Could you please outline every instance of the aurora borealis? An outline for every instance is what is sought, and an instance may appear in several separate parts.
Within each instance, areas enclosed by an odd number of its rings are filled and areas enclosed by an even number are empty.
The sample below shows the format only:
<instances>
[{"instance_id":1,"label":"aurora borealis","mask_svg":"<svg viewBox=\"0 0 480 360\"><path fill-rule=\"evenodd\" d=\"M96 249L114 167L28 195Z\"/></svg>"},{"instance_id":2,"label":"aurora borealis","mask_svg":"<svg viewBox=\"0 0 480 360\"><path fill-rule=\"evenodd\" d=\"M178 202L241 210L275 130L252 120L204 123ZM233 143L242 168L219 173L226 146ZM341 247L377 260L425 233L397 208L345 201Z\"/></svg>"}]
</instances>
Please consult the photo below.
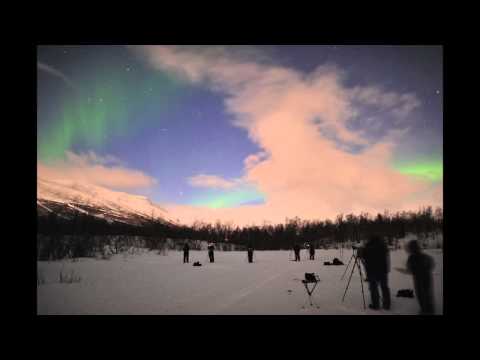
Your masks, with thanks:
<instances>
[{"instance_id":1,"label":"aurora borealis","mask_svg":"<svg viewBox=\"0 0 480 360\"><path fill-rule=\"evenodd\" d=\"M241 189L230 191L223 192L219 191L204 194L198 198L192 200L192 205L202 206L206 206L210 208L216 209L228 207L233 207L242 205L247 204L262 202L264 201L264 195L255 189Z\"/></svg>"},{"instance_id":2,"label":"aurora borealis","mask_svg":"<svg viewBox=\"0 0 480 360\"><path fill-rule=\"evenodd\" d=\"M71 150L78 146L83 146L90 149L101 149L111 141L119 140L128 133L146 125L147 117L140 117L132 121L138 110L145 112L150 110L149 98L155 94L155 109L161 114L175 98L175 84L164 76L154 74L151 78L141 81L142 88L146 89L144 93L129 90L129 78L123 73L123 69L107 73L103 70L98 74L93 74L91 79L85 79L78 89L74 90L65 89L66 93L60 105L48 119L46 124L41 123L39 137L38 152L41 160L50 161L64 157L66 151Z\"/></svg>"},{"instance_id":3,"label":"aurora borealis","mask_svg":"<svg viewBox=\"0 0 480 360\"><path fill-rule=\"evenodd\" d=\"M437 46L153 46L38 46L37 58L37 162L64 172L66 178L79 161L94 174L120 168L125 176L142 174L149 181L123 188L110 188L147 196L186 222L196 219L248 222L268 220L281 221L290 216L309 218L333 217L339 213L417 208L424 205L443 206L443 109L442 48Z\"/></svg>"},{"instance_id":4,"label":"aurora borealis","mask_svg":"<svg viewBox=\"0 0 480 360\"><path fill-rule=\"evenodd\" d=\"M403 174L418 177L426 180L432 182L440 182L443 178L443 163L442 159L419 159L416 161L396 164L395 169L396 169Z\"/></svg>"}]
</instances>

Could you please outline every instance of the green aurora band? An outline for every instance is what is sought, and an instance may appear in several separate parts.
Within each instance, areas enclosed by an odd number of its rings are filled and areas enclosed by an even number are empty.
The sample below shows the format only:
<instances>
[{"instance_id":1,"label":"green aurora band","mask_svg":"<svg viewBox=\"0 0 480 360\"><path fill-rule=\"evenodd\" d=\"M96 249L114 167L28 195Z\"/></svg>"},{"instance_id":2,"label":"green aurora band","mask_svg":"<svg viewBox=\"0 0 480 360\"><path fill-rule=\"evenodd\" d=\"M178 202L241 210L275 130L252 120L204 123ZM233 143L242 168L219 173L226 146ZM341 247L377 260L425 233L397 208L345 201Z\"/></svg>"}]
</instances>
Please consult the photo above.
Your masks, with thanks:
<instances>
[{"instance_id":1,"label":"green aurora band","mask_svg":"<svg viewBox=\"0 0 480 360\"><path fill-rule=\"evenodd\" d=\"M443 159L427 159L425 160L420 160L409 162L405 161L394 164L394 168L401 173L407 175L419 178L433 182L437 182L443 180Z\"/></svg>"},{"instance_id":2,"label":"green aurora band","mask_svg":"<svg viewBox=\"0 0 480 360\"><path fill-rule=\"evenodd\" d=\"M135 111L148 111L150 106L160 106L166 110L176 97L177 91L177 84L173 79L159 73L144 80L141 86L137 86L133 89L127 89L125 85L130 83L124 79L126 75L116 72L98 77L93 76L91 80L83 83L93 84L88 88L83 88L77 92L67 92L62 100L61 105L46 126L38 129L37 144L38 158L46 163L65 158L65 152L78 145L89 149L98 149L107 144L113 137L124 136L146 125L147 120L140 116L134 117Z\"/></svg>"},{"instance_id":3,"label":"green aurora band","mask_svg":"<svg viewBox=\"0 0 480 360\"><path fill-rule=\"evenodd\" d=\"M254 203L263 203L265 199L264 195L254 188L250 188L241 189L225 192L220 194L216 193L210 193L193 200L190 204L196 206L203 206L214 209L235 207L248 204Z\"/></svg>"}]
</instances>

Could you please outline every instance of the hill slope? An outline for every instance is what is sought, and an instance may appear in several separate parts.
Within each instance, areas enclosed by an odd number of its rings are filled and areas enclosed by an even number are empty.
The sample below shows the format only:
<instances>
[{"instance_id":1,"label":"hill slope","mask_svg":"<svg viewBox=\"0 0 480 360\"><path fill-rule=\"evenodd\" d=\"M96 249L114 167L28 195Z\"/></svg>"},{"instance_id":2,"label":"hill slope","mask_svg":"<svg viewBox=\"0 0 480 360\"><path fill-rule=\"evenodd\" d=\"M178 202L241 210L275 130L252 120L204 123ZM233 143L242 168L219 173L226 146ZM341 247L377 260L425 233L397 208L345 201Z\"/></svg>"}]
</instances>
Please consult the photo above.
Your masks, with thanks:
<instances>
[{"instance_id":1,"label":"hill slope","mask_svg":"<svg viewBox=\"0 0 480 360\"><path fill-rule=\"evenodd\" d=\"M110 190L99 186L69 181L54 181L37 178L37 211L39 216L45 216L49 213L53 212L67 216L72 213L77 212L85 213L105 219L111 222L118 221L133 224L138 224L144 221L154 218L162 221L166 223L175 224L175 222L166 210L151 202L147 197L123 192Z\"/></svg>"}]
</instances>

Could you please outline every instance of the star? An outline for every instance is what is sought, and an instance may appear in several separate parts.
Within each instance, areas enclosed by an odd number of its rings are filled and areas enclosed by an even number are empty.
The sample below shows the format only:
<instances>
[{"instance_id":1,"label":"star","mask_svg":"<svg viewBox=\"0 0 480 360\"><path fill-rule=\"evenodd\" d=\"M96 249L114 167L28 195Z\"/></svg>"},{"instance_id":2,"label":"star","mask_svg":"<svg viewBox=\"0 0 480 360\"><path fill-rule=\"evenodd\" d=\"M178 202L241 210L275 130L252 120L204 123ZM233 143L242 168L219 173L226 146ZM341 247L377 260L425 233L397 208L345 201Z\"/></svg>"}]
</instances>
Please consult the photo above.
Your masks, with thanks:
<instances>
[{"instance_id":1,"label":"star","mask_svg":"<svg viewBox=\"0 0 480 360\"><path fill-rule=\"evenodd\" d=\"M130 71L130 67L127 66L126 69L126 71Z\"/></svg>"},{"instance_id":2,"label":"star","mask_svg":"<svg viewBox=\"0 0 480 360\"><path fill-rule=\"evenodd\" d=\"M440 94L440 90L437 89L436 92L436 94Z\"/></svg>"},{"instance_id":3,"label":"star","mask_svg":"<svg viewBox=\"0 0 480 360\"><path fill-rule=\"evenodd\" d=\"M103 98L99 98L99 102L103 102Z\"/></svg>"}]
</instances>

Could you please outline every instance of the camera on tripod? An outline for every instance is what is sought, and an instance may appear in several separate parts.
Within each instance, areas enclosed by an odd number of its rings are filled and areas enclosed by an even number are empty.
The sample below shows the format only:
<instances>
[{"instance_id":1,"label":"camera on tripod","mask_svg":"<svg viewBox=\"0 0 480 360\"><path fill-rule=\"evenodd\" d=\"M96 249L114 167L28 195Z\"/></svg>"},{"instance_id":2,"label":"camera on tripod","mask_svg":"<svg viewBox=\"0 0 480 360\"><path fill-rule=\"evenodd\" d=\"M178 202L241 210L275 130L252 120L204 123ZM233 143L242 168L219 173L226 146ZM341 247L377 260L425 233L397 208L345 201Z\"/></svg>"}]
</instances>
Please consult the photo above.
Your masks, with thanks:
<instances>
[{"instance_id":1,"label":"camera on tripod","mask_svg":"<svg viewBox=\"0 0 480 360\"><path fill-rule=\"evenodd\" d=\"M364 247L352 244L352 255L346 268L343 274L341 279L343 279L353 259L354 261L351 270L350 276L346 287L343 295L342 302L343 302L348 289L355 269L357 269L359 274L362 292L362 295L364 307L366 310L366 306L363 285L363 276L361 267L361 263L363 260L363 255Z\"/></svg>"},{"instance_id":2,"label":"camera on tripod","mask_svg":"<svg viewBox=\"0 0 480 360\"><path fill-rule=\"evenodd\" d=\"M363 258L364 251L364 247L360 245L352 245L353 256L356 257Z\"/></svg>"},{"instance_id":3,"label":"camera on tripod","mask_svg":"<svg viewBox=\"0 0 480 360\"><path fill-rule=\"evenodd\" d=\"M305 273L305 282L315 282L319 281L318 275L317 275L314 273Z\"/></svg>"}]
</instances>

